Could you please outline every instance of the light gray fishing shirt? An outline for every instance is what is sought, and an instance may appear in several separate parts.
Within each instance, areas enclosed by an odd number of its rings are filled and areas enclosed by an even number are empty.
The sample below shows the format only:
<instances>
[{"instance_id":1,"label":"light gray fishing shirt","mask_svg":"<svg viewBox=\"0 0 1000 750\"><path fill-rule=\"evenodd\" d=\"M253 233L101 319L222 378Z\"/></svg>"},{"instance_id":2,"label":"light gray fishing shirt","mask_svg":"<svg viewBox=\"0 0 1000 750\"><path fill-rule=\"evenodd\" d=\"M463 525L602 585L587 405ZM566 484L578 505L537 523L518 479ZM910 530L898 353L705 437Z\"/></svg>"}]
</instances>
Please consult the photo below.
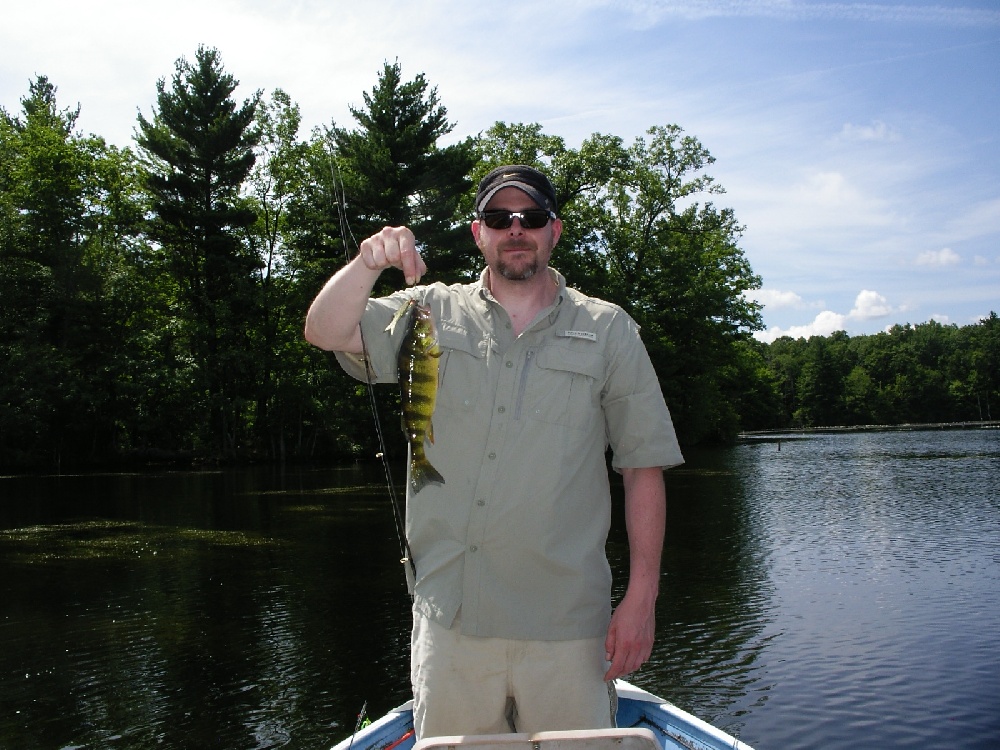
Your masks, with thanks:
<instances>
[{"instance_id":1,"label":"light gray fishing shirt","mask_svg":"<svg viewBox=\"0 0 1000 750\"><path fill-rule=\"evenodd\" d=\"M406 326L385 330L397 309L411 296L430 308L437 325L441 353L437 401L433 417L434 442L426 445L427 457L446 481L414 493L408 481L406 532L415 562L414 606L425 615L450 628L460 607L463 634L517 639L564 640L605 636L610 620L612 578L604 549L611 521L611 499L605 453L610 445L614 468L670 467L683 462L671 419L636 323L619 307L567 288L563 275L551 270L558 287L557 300L516 338L508 314L485 287L485 270L478 283L418 286L369 302L361 324L375 382L397 382L397 355ZM363 358L337 352L339 364L354 377L365 380Z\"/></svg>"}]
</instances>

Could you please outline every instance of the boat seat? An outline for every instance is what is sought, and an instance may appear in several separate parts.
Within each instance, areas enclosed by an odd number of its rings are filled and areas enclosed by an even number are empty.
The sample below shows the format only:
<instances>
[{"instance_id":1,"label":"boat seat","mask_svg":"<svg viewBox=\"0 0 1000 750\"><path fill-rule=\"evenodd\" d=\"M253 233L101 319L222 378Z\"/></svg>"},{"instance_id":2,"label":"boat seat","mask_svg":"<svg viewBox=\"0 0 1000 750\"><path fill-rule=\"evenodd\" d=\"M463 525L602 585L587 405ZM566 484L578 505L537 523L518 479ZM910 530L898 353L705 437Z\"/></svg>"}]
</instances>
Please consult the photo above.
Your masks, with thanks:
<instances>
[{"instance_id":1,"label":"boat seat","mask_svg":"<svg viewBox=\"0 0 1000 750\"><path fill-rule=\"evenodd\" d=\"M653 732L643 728L615 728L607 729L553 731L530 734L524 733L430 737L417 742L413 750L662 750Z\"/></svg>"}]
</instances>

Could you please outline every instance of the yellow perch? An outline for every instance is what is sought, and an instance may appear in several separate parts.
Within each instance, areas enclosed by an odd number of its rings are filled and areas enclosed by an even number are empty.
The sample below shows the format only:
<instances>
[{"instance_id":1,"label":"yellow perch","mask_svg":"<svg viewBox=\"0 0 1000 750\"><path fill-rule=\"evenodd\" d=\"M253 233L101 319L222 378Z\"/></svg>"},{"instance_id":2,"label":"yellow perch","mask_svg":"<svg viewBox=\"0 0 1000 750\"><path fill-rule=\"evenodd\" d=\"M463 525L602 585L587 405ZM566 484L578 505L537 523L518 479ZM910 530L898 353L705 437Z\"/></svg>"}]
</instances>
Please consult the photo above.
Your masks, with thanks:
<instances>
[{"instance_id":1,"label":"yellow perch","mask_svg":"<svg viewBox=\"0 0 1000 750\"><path fill-rule=\"evenodd\" d=\"M430 483L443 484L445 480L425 456L425 439L434 442L432 420L437 395L439 362L441 351L438 345L437 333L430 309L410 299L397 312L390 324L390 328L412 308L412 315L398 355L398 377L401 390L402 427L410 448L409 480L415 493Z\"/></svg>"}]
</instances>

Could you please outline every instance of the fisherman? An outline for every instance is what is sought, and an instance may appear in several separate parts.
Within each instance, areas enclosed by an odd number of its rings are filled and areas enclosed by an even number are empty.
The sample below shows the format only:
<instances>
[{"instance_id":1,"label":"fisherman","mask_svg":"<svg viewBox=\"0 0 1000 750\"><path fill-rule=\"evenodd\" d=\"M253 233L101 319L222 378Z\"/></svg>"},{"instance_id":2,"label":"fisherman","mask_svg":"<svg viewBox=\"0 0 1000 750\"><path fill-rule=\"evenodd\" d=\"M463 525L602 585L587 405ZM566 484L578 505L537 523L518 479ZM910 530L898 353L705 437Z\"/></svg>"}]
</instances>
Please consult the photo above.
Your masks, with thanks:
<instances>
[{"instance_id":1,"label":"fisherman","mask_svg":"<svg viewBox=\"0 0 1000 750\"><path fill-rule=\"evenodd\" d=\"M525 165L509 165L492 170L480 182L470 231L487 265L476 283L418 285L428 271L409 228L389 226L361 243L358 255L331 278L312 303L306 319L305 338L320 348L334 351L344 371L359 379L395 383L403 326L389 326L399 307L413 300L430 309L437 326L439 382L426 456L444 479L415 490L408 481L406 532L416 570L408 579L414 602L410 664L417 737L614 727L615 679L638 669L651 656L665 519L664 469L683 462L669 414L636 323L621 308L571 289L548 261L562 231L554 188L545 174ZM613 468L623 476L630 557L629 580L621 602L612 610L610 568L604 551L611 518L610 483L604 455L610 446ZM382 270L400 268L408 288L382 299L369 297ZM364 352L374 375L366 375Z\"/></svg>"}]
</instances>

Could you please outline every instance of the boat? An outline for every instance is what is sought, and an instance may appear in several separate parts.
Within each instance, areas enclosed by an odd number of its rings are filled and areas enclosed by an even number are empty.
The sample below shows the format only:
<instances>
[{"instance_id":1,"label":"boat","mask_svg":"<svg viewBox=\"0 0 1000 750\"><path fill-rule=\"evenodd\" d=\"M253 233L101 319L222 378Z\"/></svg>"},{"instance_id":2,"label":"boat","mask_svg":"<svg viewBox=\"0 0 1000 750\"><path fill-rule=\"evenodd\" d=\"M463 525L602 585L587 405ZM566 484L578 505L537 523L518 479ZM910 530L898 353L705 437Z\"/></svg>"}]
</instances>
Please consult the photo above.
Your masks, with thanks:
<instances>
[{"instance_id":1,"label":"boat","mask_svg":"<svg viewBox=\"0 0 1000 750\"><path fill-rule=\"evenodd\" d=\"M434 737L415 740L413 726L412 702L408 702L360 729L334 746L331 750L754 750L750 746L708 723L660 698L625 681L617 680L616 685L618 696L617 728L611 729L542 732L533 734L517 733L490 735Z\"/></svg>"}]
</instances>

